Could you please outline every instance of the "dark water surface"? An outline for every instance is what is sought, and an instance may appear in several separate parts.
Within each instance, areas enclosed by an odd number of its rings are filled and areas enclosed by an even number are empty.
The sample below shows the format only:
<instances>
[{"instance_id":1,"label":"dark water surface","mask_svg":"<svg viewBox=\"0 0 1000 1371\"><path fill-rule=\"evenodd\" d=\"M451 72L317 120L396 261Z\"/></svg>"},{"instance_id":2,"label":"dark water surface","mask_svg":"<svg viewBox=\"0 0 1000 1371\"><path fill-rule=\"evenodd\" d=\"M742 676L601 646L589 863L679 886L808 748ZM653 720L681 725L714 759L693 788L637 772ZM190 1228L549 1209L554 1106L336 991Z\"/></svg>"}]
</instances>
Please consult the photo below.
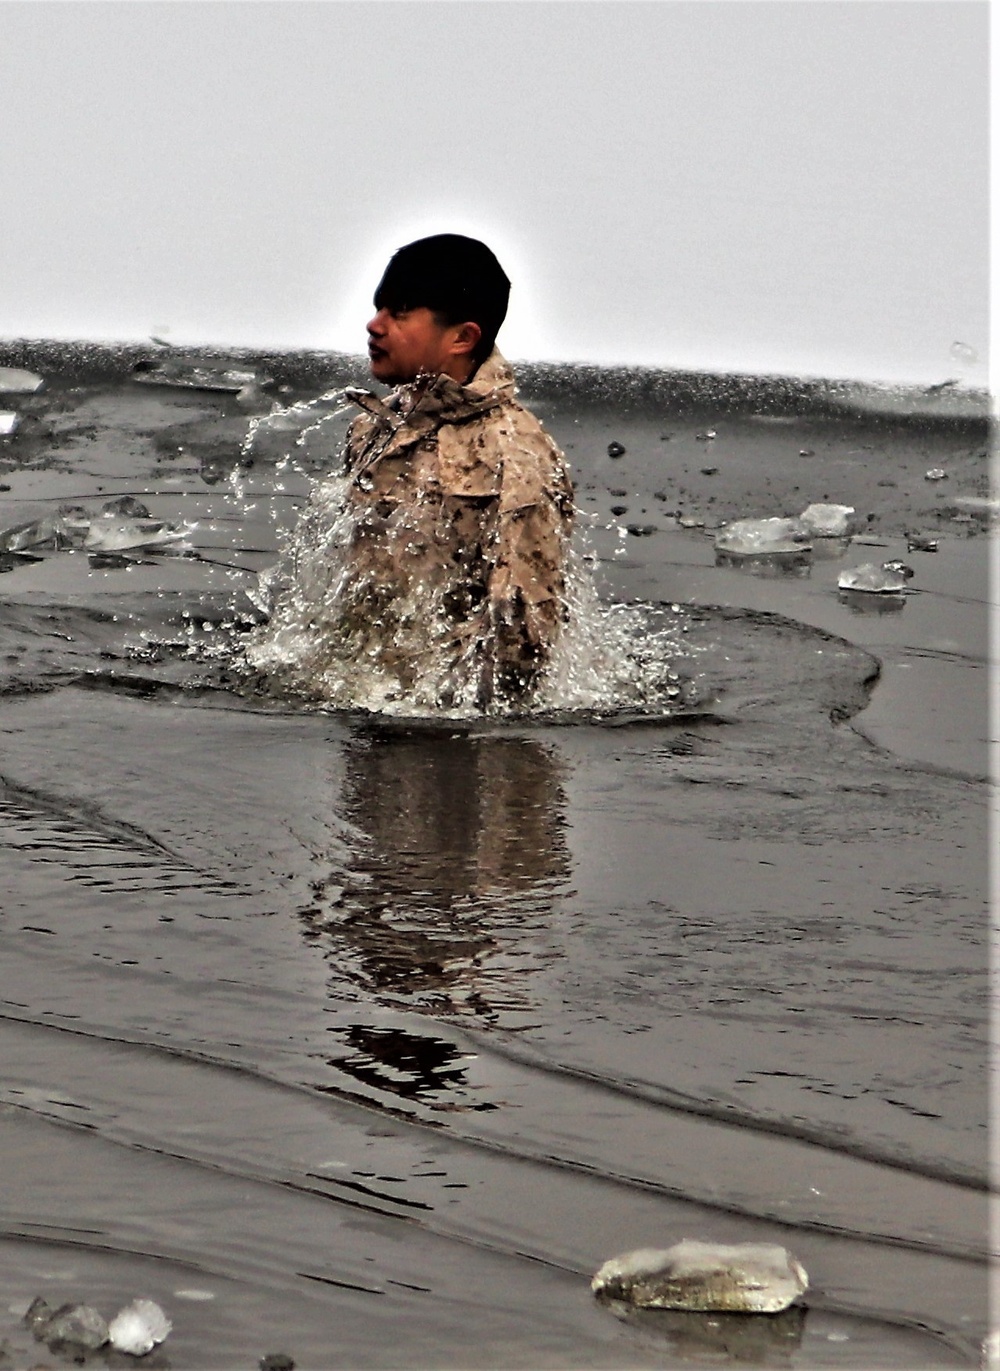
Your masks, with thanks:
<instances>
[{"instance_id":1,"label":"dark water surface","mask_svg":"<svg viewBox=\"0 0 1000 1371\"><path fill-rule=\"evenodd\" d=\"M760 581L712 566L710 540L681 529L626 542L599 520L590 537L608 595L681 605L683 668L705 705L673 719L410 721L327 714L249 692L232 667L232 651L255 614L242 589L274 558L276 525L290 524L306 483L259 461L234 496L219 400L133 386L84 395L44 461L8 472L5 523L65 500L137 493L163 517L197 520L194 557L97 568L78 550L13 565L0 581L0 1040L0 1169L5 1178L0 1263L7 1300L0 1335L28 1348L16 1317L34 1294L95 1302L107 1315L135 1294L158 1300L175 1326L159 1356L175 1367L253 1367L266 1351L288 1351L300 1367L605 1367L724 1364L911 1368L975 1364L987 1326L987 1019L986 538L944 546L902 616L859 616L835 598L836 568L817 565L808 580ZM615 1316L592 1301L589 1275L614 1252L687 1238L782 1242L806 1265L812 1282L804 1316ZM203 450L173 440L182 425L202 424ZM909 684L927 661L936 673L927 692Z\"/></svg>"}]
</instances>

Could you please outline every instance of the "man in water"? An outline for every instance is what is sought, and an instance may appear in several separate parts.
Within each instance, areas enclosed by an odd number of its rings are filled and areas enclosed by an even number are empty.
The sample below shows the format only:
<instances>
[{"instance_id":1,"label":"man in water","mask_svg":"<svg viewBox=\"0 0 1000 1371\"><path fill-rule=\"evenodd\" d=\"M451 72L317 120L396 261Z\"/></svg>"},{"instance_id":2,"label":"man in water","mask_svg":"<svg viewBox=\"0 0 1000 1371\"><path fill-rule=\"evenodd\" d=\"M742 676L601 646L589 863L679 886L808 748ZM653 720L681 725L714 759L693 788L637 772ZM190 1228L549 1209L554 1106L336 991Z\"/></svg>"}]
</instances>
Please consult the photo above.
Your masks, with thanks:
<instances>
[{"instance_id":1,"label":"man in water","mask_svg":"<svg viewBox=\"0 0 1000 1371\"><path fill-rule=\"evenodd\" d=\"M374 294L375 315L367 325L371 374L394 388L385 400L365 391L346 392L363 410L349 429L345 458L347 528L338 547L326 546L338 564L313 630L340 661L351 660L392 683L386 700L413 696L446 706L521 703L533 695L566 618L566 560L573 519L573 491L563 456L535 418L516 401L513 373L494 345L506 313L510 284L492 251L477 240L446 233L412 243L395 252ZM306 517L316 522L325 497L321 486Z\"/></svg>"}]
</instances>

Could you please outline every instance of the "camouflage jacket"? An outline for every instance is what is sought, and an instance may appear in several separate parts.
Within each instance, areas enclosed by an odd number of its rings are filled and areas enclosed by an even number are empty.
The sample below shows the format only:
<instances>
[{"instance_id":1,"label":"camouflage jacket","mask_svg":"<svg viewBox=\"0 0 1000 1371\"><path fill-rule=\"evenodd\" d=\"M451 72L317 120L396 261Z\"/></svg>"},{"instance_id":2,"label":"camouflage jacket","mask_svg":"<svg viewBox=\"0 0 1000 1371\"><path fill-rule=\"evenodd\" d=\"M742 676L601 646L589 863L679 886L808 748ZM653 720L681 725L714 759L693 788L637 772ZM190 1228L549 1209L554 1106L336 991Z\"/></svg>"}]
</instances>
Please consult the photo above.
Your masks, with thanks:
<instances>
[{"instance_id":1,"label":"camouflage jacket","mask_svg":"<svg viewBox=\"0 0 1000 1371\"><path fill-rule=\"evenodd\" d=\"M363 410L350 427L346 450L347 504L354 526L340 595L355 638L355 649L365 651L410 690L435 653L449 680L442 691L487 704L497 697L520 697L535 683L565 619L565 569L573 516L573 491L564 457L536 419L516 401L513 372L496 349L465 386L446 376L418 378L382 399L362 390L347 393Z\"/></svg>"}]
</instances>

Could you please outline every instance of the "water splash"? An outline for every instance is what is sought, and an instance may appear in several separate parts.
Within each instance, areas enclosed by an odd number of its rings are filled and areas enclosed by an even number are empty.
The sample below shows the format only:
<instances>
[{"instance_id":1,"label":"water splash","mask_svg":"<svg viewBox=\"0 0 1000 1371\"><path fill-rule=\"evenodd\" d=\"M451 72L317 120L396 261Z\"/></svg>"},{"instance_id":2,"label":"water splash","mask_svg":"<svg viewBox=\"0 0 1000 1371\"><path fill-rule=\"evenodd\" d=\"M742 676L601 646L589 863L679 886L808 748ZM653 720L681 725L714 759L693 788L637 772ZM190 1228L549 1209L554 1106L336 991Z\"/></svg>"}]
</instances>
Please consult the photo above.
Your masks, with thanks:
<instances>
[{"instance_id":1,"label":"water splash","mask_svg":"<svg viewBox=\"0 0 1000 1371\"><path fill-rule=\"evenodd\" d=\"M573 548L568 559L564 605L564 625L544 672L527 699L506 697L499 687L486 692L490 702L483 705L484 646L470 624L449 610L449 577L413 576L405 586L385 584L375 572L358 567L352 552L361 515L348 504L346 477L311 478L299 463L297 451L348 408L344 391L331 391L316 400L298 403L252 422L242 450L247 456L263 435L284 435L286 447L276 466L279 478L291 465L311 482L311 496L294 529L278 533L280 557L248 593L253 604L269 621L244 643L244 660L268 693L339 709L360 709L387 715L461 718L566 712L613 713L626 708L663 716L692 703L695 691L677 667L685 658L687 622L681 607L606 604L600 601L587 552ZM393 556L405 565L423 532L402 522L385 533Z\"/></svg>"}]
</instances>

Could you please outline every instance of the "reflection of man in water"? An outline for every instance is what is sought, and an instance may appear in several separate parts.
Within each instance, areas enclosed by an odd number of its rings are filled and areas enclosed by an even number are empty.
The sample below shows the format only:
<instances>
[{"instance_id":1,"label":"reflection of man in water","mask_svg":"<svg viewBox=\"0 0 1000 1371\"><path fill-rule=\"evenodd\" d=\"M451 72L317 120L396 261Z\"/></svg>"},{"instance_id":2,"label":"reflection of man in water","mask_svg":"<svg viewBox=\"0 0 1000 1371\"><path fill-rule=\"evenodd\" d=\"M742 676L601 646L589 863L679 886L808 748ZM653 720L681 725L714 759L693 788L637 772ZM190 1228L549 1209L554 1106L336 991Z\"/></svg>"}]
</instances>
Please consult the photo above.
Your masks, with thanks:
<instances>
[{"instance_id":1,"label":"reflection of man in water","mask_svg":"<svg viewBox=\"0 0 1000 1371\"><path fill-rule=\"evenodd\" d=\"M368 325L370 368L375 379L397 387L384 400L362 390L347 393L364 410L351 426L346 449L347 506L354 519L347 547L322 550L339 560L335 592L318 632L336 655L372 669L394 683L388 699L418 693L426 704L488 704L528 698L540 679L565 617L565 562L573 517L572 488L563 456L535 418L516 401L513 374L494 344L507 308L510 283L489 247L473 239L448 234L420 240L395 252L374 294L375 313ZM345 498L338 482L320 486L305 517L321 530L323 513Z\"/></svg>"},{"instance_id":2,"label":"reflection of man in water","mask_svg":"<svg viewBox=\"0 0 1000 1371\"><path fill-rule=\"evenodd\" d=\"M377 730L357 736L347 747L343 816L362 837L348 871L336 877L336 905L327 906L323 892L306 922L323 942L332 944L334 972L393 1002L438 1013L471 1013L494 1018L496 1009L520 1004L525 971L533 965L529 950L539 924L548 925L556 890L568 876L568 855L562 828L565 803L556 764L545 747L532 739L454 737L435 731L402 733Z\"/></svg>"}]
</instances>

